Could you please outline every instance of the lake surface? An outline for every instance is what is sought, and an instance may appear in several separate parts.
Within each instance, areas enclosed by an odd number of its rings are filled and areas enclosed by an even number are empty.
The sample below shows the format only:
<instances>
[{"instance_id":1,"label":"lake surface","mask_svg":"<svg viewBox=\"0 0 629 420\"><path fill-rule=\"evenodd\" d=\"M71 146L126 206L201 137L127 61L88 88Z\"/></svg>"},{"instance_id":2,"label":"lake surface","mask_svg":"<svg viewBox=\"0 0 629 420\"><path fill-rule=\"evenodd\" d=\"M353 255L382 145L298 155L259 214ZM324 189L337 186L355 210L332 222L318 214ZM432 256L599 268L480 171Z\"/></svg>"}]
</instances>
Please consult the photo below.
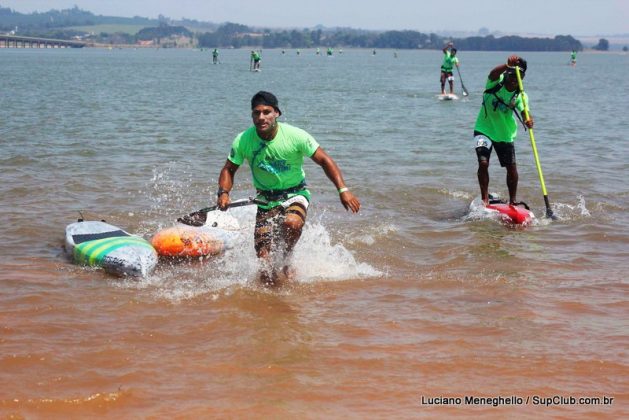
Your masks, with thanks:
<instances>
[{"instance_id":1,"label":"lake surface","mask_svg":"<svg viewBox=\"0 0 629 420\"><path fill-rule=\"evenodd\" d=\"M0 225L4 239L0 245L0 412L3 416L132 418L143 417L398 418L464 416L499 418L578 417L620 418L629 416L629 281L629 230L627 223L629 157L627 111L629 103L628 55L582 53L575 68L568 65L570 53L525 53L529 69L524 81L535 123L535 137L551 204L559 221L544 219L544 202L527 132L520 130L516 146L520 176L519 195L539 217L527 229L514 229L469 213L469 203L479 194L472 132L488 72L510 53L460 51L461 75L470 96L457 101L438 101L441 52L377 50L347 50L330 58L316 55L313 50L262 51L262 72L249 72L249 50L221 50L220 65L211 65L211 51L176 50L32 50L0 49L0 169ZM236 248L208 261L182 264L163 263L147 279L114 278L99 270L73 265L63 252L64 227L78 218L101 219L147 238L182 215L214 203L218 175L236 134L251 125L249 100L257 90L270 90L279 97L283 121L308 130L341 167L346 181L364 205L357 216L345 212L333 186L314 162L305 162L313 199L303 237L295 251L298 284L283 291L261 289L254 280L257 269L252 236L253 208L234 209L245 234ZM505 172L492 157L490 189L506 197ZM247 168L237 172L233 199L254 193ZM496 406L466 403L465 397L513 398ZM575 403L570 398L599 397L602 404ZM442 398L462 398L461 403L444 404ZM549 406L539 403L555 396L562 397ZM460 94L460 78L455 74L455 90Z\"/></svg>"}]
</instances>

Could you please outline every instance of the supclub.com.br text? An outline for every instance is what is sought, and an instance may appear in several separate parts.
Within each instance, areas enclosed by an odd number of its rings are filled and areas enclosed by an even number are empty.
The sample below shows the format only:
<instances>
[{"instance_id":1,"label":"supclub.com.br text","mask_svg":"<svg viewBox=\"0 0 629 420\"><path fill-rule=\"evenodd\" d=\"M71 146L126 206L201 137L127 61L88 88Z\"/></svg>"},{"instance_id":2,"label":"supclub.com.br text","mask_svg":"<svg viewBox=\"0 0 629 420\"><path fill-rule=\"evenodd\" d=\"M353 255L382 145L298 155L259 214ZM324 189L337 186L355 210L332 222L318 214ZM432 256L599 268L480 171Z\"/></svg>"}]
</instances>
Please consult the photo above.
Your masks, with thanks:
<instances>
[{"instance_id":1,"label":"supclub.com.br text","mask_svg":"<svg viewBox=\"0 0 629 420\"><path fill-rule=\"evenodd\" d=\"M422 395L420 401L421 405L440 406L469 405L485 405L497 407L499 406L520 405L550 406L573 405L612 405L614 401L614 397L604 396L566 396L562 395L546 396L533 395L524 397L512 395L510 396L496 396L492 397L467 395L462 397L450 397L442 396L430 397Z\"/></svg>"}]
</instances>

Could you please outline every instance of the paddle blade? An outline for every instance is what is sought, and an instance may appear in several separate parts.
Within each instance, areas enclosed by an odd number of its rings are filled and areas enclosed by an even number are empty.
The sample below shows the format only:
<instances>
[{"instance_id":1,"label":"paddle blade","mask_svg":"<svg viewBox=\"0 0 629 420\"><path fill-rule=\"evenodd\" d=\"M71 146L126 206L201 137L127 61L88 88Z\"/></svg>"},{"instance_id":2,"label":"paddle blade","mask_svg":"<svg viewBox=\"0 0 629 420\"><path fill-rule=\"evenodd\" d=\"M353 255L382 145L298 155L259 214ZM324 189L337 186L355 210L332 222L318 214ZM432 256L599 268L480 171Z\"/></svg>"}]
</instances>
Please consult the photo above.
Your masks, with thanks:
<instances>
[{"instance_id":1,"label":"paddle blade","mask_svg":"<svg viewBox=\"0 0 629 420\"><path fill-rule=\"evenodd\" d=\"M546 217L551 219L551 220L555 221L559 219L557 215L556 216L551 208L547 208L546 211Z\"/></svg>"},{"instance_id":2,"label":"paddle blade","mask_svg":"<svg viewBox=\"0 0 629 420\"><path fill-rule=\"evenodd\" d=\"M204 225L207 220L207 212L198 211L179 218L178 217L177 221L187 225L199 227Z\"/></svg>"}]
</instances>

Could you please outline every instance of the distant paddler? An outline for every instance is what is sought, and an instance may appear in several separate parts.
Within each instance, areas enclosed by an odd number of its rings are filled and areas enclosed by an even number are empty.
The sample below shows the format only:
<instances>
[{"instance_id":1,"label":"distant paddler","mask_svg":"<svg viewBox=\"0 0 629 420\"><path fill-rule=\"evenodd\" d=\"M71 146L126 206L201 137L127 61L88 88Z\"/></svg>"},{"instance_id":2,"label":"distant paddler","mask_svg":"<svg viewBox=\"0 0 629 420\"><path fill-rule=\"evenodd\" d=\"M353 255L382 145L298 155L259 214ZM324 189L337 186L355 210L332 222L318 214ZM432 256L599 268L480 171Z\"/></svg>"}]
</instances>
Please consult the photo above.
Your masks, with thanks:
<instances>
[{"instance_id":1,"label":"distant paddler","mask_svg":"<svg viewBox=\"0 0 629 420\"><path fill-rule=\"evenodd\" d=\"M213 64L218 64L219 60L218 61L219 53L219 52L217 48L214 48L212 52Z\"/></svg>"},{"instance_id":2,"label":"distant paddler","mask_svg":"<svg viewBox=\"0 0 629 420\"><path fill-rule=\"evenodd\" d=\"M250 69L253 71L260 71L260 69L261 55L259 51L252 50L251 52L250 63Z\"/></svg>"},{"instance_id":3,"label":"distant paddler","mask_svg":"<svg viewBox=\"0 0 629 420\"><path fill-rule=\"evenodd\" d=\"M454 66L459 66L459 61L457 57L456 58L457 49L454 47L452 42L449 42L446 47L442 49L444 55L441 67L441 75L440 80L441 90L441 94L444 95L446 94L445 89L445 85L446 79L449 84L450 94L454 94L453 87L454 80L452 71Z\"/></svg>"},{"instance_id":4,"label":"distant paddler","mask_svg":"<svg viewBox=\"0 0 629 420\"><path fill-rule=\"evenodd\" d=\"M304 157L308 157L321 166L338 191L340 201L346 210L356 213L360 210L360 203L346 185L339 167L310 134L299 128L276 121L281 114L277 98L270 92L260 91L251 98L251 114L254 125L236 136L225 164L220 173L218 182L217 205L221 210L226 210L230 202L230 196L234 183L235 174L244 161L248 162L258 199L264 200L267 204L258 204L254 234L254 246L261 263L259 278L264 285L273 286L294 278L294 270L291 265L292 252L300 237L304 226L311 196L307 188L303 166Z\"/></svg>"},{"instance_id":5,"label":"distant paddler","mask_svg":"<svg viewBox=\"0 0 629 420\"><path fill-rule=\"evenodd\" d=\"M577 57L577 53L576 50L573 49L571 53L571 56L570 63L572 66L576 66Z\"/></svg>"},{"instance_id":6,"label":"distant paddler","mask_svg":"<svg viewBox=\"0 0 629 420\"><path fill-rule=\"evenodd\" d=\"M332 56L333 54L333 49L330 47L328 47L326 52L327 56Z\"/></svg>"}]
</instances>

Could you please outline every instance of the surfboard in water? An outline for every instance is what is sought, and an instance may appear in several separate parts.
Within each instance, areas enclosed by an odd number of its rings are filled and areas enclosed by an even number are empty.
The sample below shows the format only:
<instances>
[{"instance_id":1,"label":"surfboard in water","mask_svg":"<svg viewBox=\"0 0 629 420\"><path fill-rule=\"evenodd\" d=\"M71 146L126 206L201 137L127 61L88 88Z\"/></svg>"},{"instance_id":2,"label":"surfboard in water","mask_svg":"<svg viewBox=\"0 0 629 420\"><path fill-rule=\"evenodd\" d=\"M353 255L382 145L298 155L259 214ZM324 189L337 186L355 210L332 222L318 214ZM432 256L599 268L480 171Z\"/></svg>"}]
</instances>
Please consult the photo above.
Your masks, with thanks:
<instances>
[{"instance_id":1,"label":"surfboard in water","mask_svg":"<svg viewBox=\"0 0 629 420\"><path fill-rule=\"evenodd\" d=\"M181 223L158 231L150 241L160 257L190 258L211 256L220 254L233 246L240 233L237 219L223 212L209 212L205 225L201 226L192 226Z\"/></svg>"},{"instance_id":2,"label":"surfboard in water","mask_svg":"<svg viewBox=\"0 0 629 420\"><path fill-rule=\"evenodd\" d=\"M151 273L158 261L156 250L147 241L138 236L132 235L117 227L101 221L79 221L66 226L65 250L77 264L101 267L108 273L123 276L137 276L144 277Z\"/></svg>"},{"instance_id":3,"label":"surfboard in water","mask_svg":"<svg viewBox=\"0 0 629 420\"><path fill-rule=\"evenodd\" d=\"M445 94L441 94L437 95L437 98L440 100L444 100L448 101L453 100L457 100L460 98L455 94L451 94L447 93Z\"/></svg>"},{"instance_id":4,"label":"surfboard in water","mask_svg":"<svg viewBox=\"0 0 629 420\"><path fill-rule=\"evenodd\" d=\"M534 214L525 203L520 203L516 205L512 205L500 200L496 194L490 194L489 204L485 205L479 196L474 199L470 205L470 214L476 215L480 218L489 218L499 220L506 224L526 226L532 223L535 218Z\"/></svg>"}]
</instances>

